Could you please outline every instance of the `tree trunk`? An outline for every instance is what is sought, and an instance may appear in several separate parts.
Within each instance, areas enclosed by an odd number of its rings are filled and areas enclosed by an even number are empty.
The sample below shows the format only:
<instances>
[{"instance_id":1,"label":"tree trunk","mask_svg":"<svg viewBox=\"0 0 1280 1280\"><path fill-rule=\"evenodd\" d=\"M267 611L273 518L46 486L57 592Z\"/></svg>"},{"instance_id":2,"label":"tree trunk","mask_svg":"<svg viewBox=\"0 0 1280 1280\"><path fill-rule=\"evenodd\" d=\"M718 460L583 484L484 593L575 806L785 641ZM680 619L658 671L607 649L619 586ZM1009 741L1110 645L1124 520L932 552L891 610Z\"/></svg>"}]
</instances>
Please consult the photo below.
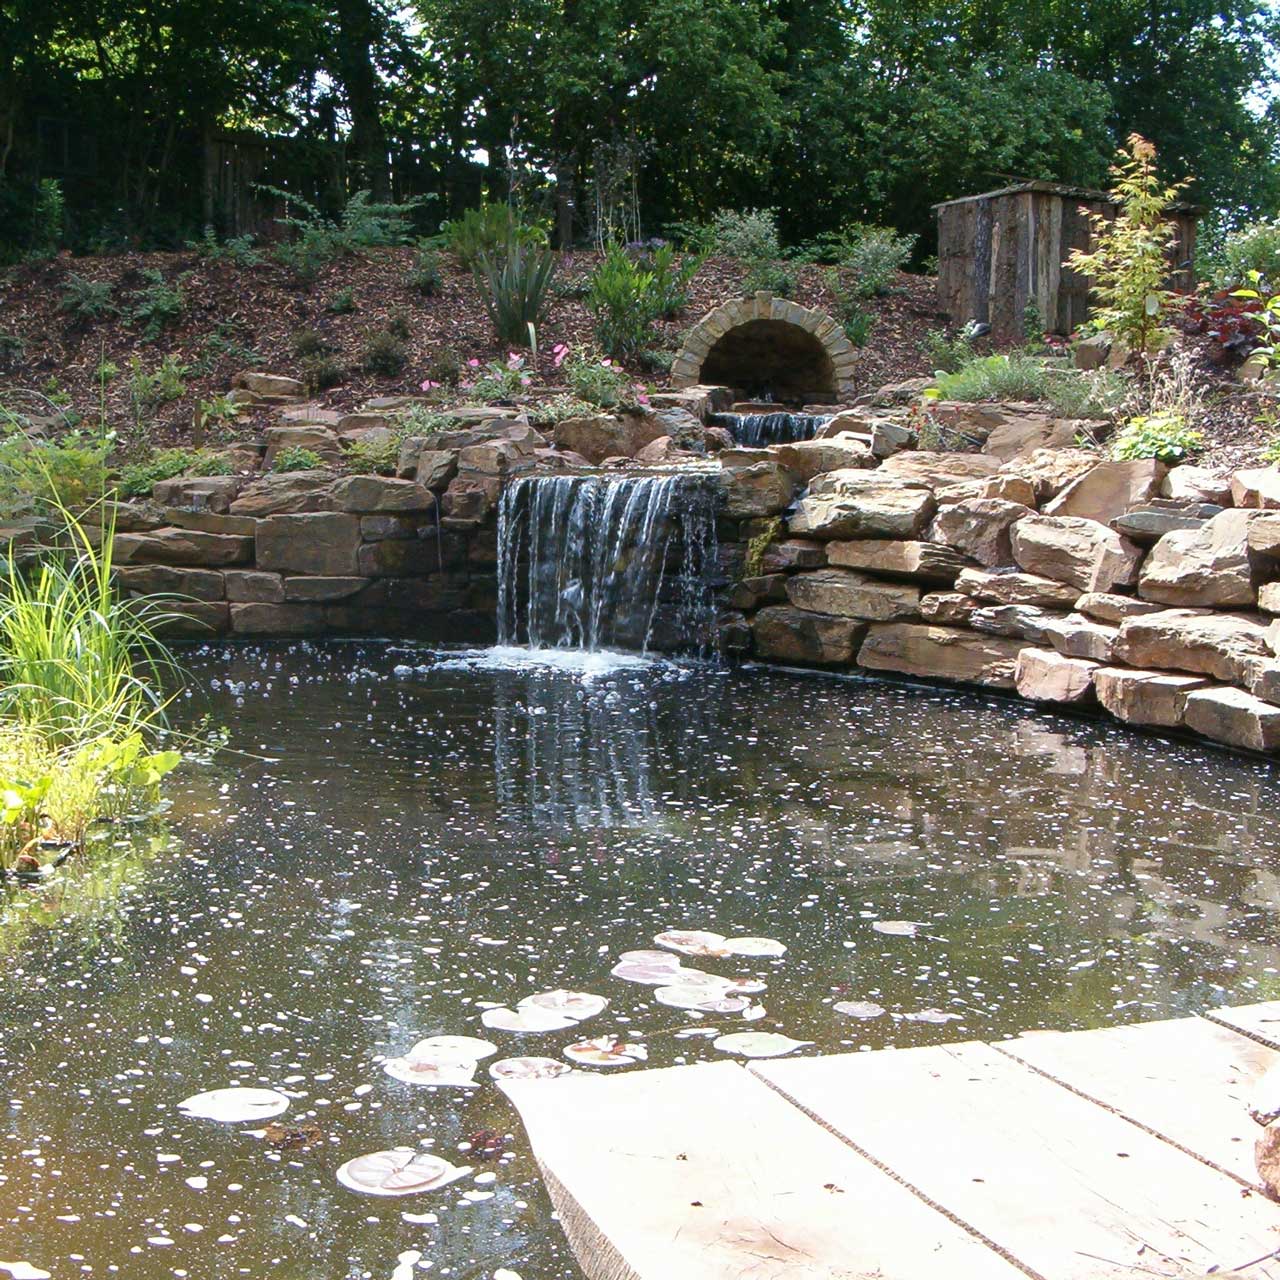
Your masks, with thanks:
<instances>
[{"instance_id":1,"label":"tree trunk","mask_svg":"<svg viewBox=\"0 0 1280 1280\"><path fill-rule=\"evenodd\" d=\"M337 29L336 70L343 85L352 123L350 146L358 172L357 182L371 190L375 200L386 201L390 194L386 136L381 115L381 87L372 56L376 33L376 19L370 0L336 0Z\"/></svg>"}]
</instances>

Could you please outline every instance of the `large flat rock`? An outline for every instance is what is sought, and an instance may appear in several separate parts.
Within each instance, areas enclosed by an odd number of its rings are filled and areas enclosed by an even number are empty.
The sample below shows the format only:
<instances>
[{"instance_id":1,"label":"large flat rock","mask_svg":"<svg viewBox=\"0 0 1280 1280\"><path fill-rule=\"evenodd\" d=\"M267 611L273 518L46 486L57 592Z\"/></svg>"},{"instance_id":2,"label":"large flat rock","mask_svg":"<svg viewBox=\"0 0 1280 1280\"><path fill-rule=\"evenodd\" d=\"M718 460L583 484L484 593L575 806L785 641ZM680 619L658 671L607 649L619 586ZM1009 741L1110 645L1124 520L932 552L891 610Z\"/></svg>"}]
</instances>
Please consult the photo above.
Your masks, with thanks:
<instances>
[{"instance_id":1,"label":"large flat rock","mask_svg":"<svg viewBox=\"0 0 1280 1280\"><path fill-rule=\"evenodd\" d=\"M924 624L886 623L870 626L858 655L858 665L866 668L1006 688L1013 688L1017 655L1025 645L1025 641L986 635L970 631Z\"/></svg>"},{"instance_id":2,"label":"large flat rock","mask_svg":"<svg viewBox=\"0 0 1280 1280\"><path fill-rule=\"evenodd\" d=\"M791 576L786 583L787 596L795 607L821 614L872 621L888 621L918 617L920 588L908 584L888 582L848 569L829 568Z\"/></svg>"},{"instance_id":3,"label":"large flat rock","mask_svg":"<svg viewBox=\"0 0 1280 1280\"><path fill-rule=\"evenodd\" d=\"M1128 618L1121 622L1114 646L1115 659L1134 667L1159 670L1173 669L1205 674L1226 682L1242 683L1247 673L1247 662L1251 659L1270 656L1266 628L1258 618L1237 614L1171 609L1163 612Z\"/></svg>"}]
</instances>

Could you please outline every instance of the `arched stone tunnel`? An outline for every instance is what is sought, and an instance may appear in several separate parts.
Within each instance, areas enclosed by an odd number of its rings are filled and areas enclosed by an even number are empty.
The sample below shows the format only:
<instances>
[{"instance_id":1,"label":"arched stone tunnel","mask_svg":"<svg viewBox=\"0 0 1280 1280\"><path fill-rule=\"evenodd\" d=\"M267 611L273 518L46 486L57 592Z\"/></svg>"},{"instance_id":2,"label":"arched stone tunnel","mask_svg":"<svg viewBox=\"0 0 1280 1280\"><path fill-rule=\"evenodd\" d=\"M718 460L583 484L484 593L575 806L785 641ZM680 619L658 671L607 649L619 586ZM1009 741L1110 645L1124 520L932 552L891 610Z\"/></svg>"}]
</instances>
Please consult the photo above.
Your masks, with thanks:
<instances>
[{"instance_id":1,"label":"arched stone tunnel","mask_svg":"<svg viewBox=\"0 0 1280 1280\"><path fill-rule=\"evenodd\" d=\"M750 298L733 300L713 310L694 327L671 369L675 385L711 384L732 387L739 396L790 404L833 403L853 398L856 351L834 317L761 292Z\"/></svg>"}]
</instances>

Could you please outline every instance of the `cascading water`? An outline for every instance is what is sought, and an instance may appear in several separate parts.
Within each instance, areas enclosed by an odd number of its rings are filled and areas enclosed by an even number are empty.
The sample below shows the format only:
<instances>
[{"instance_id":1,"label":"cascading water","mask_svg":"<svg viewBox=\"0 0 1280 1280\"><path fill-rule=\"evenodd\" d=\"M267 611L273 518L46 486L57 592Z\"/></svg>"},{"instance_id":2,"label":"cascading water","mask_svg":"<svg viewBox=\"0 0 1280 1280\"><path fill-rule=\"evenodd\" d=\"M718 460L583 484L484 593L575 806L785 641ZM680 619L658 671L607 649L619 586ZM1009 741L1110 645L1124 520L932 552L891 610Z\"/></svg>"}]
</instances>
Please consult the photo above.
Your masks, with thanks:
<instances>
[{"instance_id":1,"label":"cascading water","mask_svg":"<svg viewBox=\"0 0 1280 1280\"><path fill-rule=\"evenodd\" d=\"M717 551L715 529L716 489L710 475L619 477L573 475L517 478L504 489L499 510L498 628L500 645L526 645L534 649L625 650L645 652L651 648L699 653L712 649L716 619L712 589Z\"/></svg>"},{"instance_id":2,"label":"cascading water","mask_svg":"<svg viewBox=\"0 0 1280 1280\"><path fill-rule=\"evenodd\" d=\"M820 427L830 420L831 415L779 412L742 414L734 413L713 414L709 417L712 424L726 428L738 444L749 447L761 447L774 444L789 443L813 439Z\"/></svg>"}]
</instances>

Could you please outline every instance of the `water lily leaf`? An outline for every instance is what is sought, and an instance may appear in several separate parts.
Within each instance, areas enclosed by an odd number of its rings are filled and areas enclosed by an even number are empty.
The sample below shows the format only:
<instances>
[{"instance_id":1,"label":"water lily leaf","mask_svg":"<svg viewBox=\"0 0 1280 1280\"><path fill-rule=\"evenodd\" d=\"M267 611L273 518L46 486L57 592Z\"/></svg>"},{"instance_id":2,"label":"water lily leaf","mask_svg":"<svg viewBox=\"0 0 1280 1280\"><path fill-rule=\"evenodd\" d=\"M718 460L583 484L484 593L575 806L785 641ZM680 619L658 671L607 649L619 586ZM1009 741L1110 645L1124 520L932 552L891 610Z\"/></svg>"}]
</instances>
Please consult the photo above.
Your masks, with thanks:
<instances>
[{"instance_id":1,"label":"water lily leaf","mask_svg":"<svg viewBox=\"0 0 1280 1280\"><path fill-rule=\"evenodd\" d=\"M723 946L733 955L756 957L778 957L786 953L787 947L780 942L773 939L761 937L738 937L728 939Z\"/></svg>"},{"instance_id":2,"label":"water lily leaf","mask_svg":"<svg viewBox=\"0 0 1280 1280\"><path fill-rule=\"evenodd\" d=\"M750 1007L750 1001L746 997L724 995L717 991L695 986L675 985L657 988L654 993L655 1000L669 1007L713 1013L730 1013L741 1012Z\"/></svg>"},{"instance_id":3,"label":"water lily leaf","mask_svg":"<svg viewBox=\"0 0 1280 1280\"><path fill-rule=\"evenodd\" d=\"M439 1157L409 1148L396 1148L359 1156L341 1165L336 1174L338 1181L350 1190L376 1196L403 1196L438 1189L472 1172L470 1167L458 1167Z\"/></svg>"},{"instance_id":4,"label":"water lily leaf","mask_svg":"<svg viewBox=\"0 0 1280 1280\"><path fill-rule=\"evenodd\" d=\"M661 966L645 963L624 961L615 966L611 971L612 976L640 984L658 986L672 984L683 971L677 962L669 966Z\"/></svg>"},{"instance_id":5,"label":"water lily leaf","mask_svg":"<svg viewBox=\"0 0 1280 1280\"><path fill-rule=\"evenodd\" d=\"M912 1022L929 1023L943 1023L954 1020L961 1020L962 1015L933 1008L918 1011L904 1015L905 1020Z\"/></svg>"},{"instance_id":6,"label":"water lily leaf","mask_svg":"<svg viewBox=\"0 0 1280 1280\"><path fill-rule=\"evenodd\" d=\"M586 1040L569 1045L563 1050L564 1056L577 1063L605 1067L628 1065L647 1059L647 1051L644 1046L628 1043L611 1036L603 1036L594 1039Z\"/></svg>"},{"instance_id":7,"label":"water lily leaf","mask_svg":"<svg viewBox=\"0 0 1280 1280\"><path fill-rule=\"evenodd\" d=\"M590 993L556 990L526 997L519 1002L516 1009L522 1013L528 1009L546 1010L578 1021L582 1021L597 1015L607 1007L608 1002L606 998Z\"/></svg>"},{"instance_id":8,"label":"water lily leaf","mask_svg":"<svg viewBox=\"0 0 1280 1280\"><path fill-rule=\"evenodd\" d=\"M474 1075L477 1063L473 1060L460 1060L444 1058L407 1056L388 1060L383 1065L384 1072L395 1079L409 1084L442 1087L476 1087Z\"/></svg>"},{"instance_id":9,"label":"water lily leaf","mask_svg":"<svg viewBox=\"0 0 1280 1280\"><path fill-rule=\"evenodd\" d=\"M857 1019L872 1019L884 1015L886 1011L882 1006L869 1001L844 1001L833 1004L833 1009L837 1012Z\"/></svg>"},{"instance_id":10,"label":"water lily leaf","mask_svg":"<svg viewBox=\"0 0 1280 1280\"><path fill-rule=\"evenodd\" d=\"M439 1060L450 1059L459 1062L476 1062L497 1053L497 1047L488 1041L480 1038L467 1036L440 1035L427 1038L416 1043L406 1056L410 1058L434 1058Z\"/></svg>"},{"instance_id":11,"label":"water lily leaf","mask_svg":"<svg viewBox=\"0 0 1280 1280\"><path fill-rule=\"evenodd\" d=\"M884 921L878 920L872 922L871 928L879 933L894 936L915 937L922 926L919 922L905 921Z\"/></svg>"},{"instance_id":12,"label":"water lily leaf","mask_svg":"<svg viewBox=\"0 0 1280 1280\"><path fill-rule=\"evenodd\" d=\"M758 979L745 978L729 980L726 984L726 991L732 994L757 994L766 990L768 984Z\"/></svg>"},{"instance_id":13,"label":"water lily leaf","mask_svg":"<svg viewBox=\"0 0 1280 1280\"><path fill-rule=\"evenodd\" d=\"M289 1106L288 1096L275 1090L260 1088L245 1088L233 1087L208 1091L189 1097L178 1104L178 1110L189 1117L225 1123L240 1123L270 1119L283 1113Z\"/></svg>"},{"instance_id":14,"label":"water lily leaf","mask_svg":"<svg viewBox=\"0 0 1280 1280\"><path fill-rule=\"evenodd\" d=\"M619 957L620 962L648 965L675 967L679 967L680 961L667 951L648 949L625 951Z\"/></svg>"},{"instance_id":15,"label":"water lily leaf","mask_svg":"<svg viewBox=\"0 0 1280 1280\"><path fill-rule=\"evenodd\" d=\"M576 1025L576 1019L545 1009L530 1007L516 1011L503 1007L486 1009L480 1018L486 1028L522 1034L540 1034L562 1030Z\"/></svg>"},{"instance_id":16,"label":"water lily leaf","mask_svg":"<svg viewBox=\"0 0 1280 1280\"><path fill-rule=\"evenodd\" d=\"M740 1032L724 1035L715 1040L713 1047L724 1052L754 1058L782 1056L812 1043L793 1039L782 1034L766 1032Z\"/></svg>"},{"instance_id":17,"label":"water lily leaf","mask_svg":"<svg viewBox=\"0 0 1280 1280\"><path fill-rule=\"evenodd\" d=\"M571 1073L572 1068L565 1063L552 1058L533 1056L504 1058L489 1066L489 1075L496 1080L511 1079L539 1079L552 1078Z\"/></svg>"},{"instance_id":18,"label":"water lily leaf","mask_svg":"<svg viewBox=\"0 0 1280 1280\"><path fill-rule=\"evenodd\" d=\"M661 933L653 939L658 946L690 956L722 956L728 954L724 945L727 939L721 934L701 930L683 931L676 930Z\"/></svg>"},{"instance_id":19,"label":"water lily leaf","mask_svg":"<svg viewBox=\"0 0 1280 1280\"><path fill-rule=\"evenodd\" d=\"M673 973L667 985L676 985L701 988L710 991L725 992L736 985L737 980L710 973L697 969L681 967Z\"/></svg>"}]
</instances>

